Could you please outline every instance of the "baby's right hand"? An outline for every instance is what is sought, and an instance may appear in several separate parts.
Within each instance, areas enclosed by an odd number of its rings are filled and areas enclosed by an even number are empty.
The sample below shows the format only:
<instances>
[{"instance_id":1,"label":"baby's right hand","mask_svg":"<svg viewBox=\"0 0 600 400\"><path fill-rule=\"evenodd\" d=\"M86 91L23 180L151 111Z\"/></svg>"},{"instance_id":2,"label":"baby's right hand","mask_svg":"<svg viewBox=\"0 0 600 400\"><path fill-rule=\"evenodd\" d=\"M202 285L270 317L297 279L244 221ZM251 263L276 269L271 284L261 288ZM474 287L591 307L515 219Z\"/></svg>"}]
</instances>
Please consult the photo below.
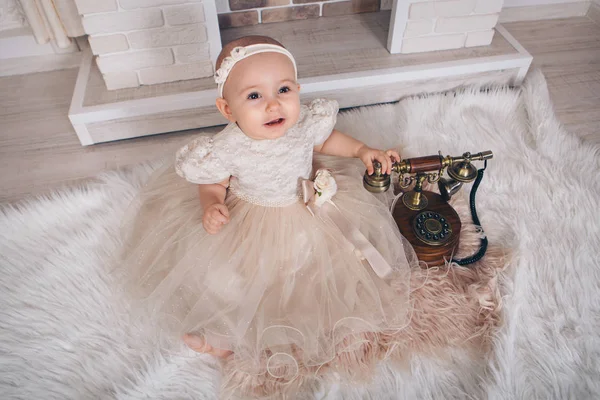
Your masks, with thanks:
<instances>
[{"instance_id":1,"label":"baby's right hand","mask_svg":"<svg viewBox=\"0 0 600 400\"><path fill-rule=\"evenodd\" d=\"M230 219L229 216L229 212L227 208L224 204L216 203L209 206L205 209L202 222L205 229L209 234L216 234L221 230L223 225L228 223Z\"/></svg>"}]
</instances>

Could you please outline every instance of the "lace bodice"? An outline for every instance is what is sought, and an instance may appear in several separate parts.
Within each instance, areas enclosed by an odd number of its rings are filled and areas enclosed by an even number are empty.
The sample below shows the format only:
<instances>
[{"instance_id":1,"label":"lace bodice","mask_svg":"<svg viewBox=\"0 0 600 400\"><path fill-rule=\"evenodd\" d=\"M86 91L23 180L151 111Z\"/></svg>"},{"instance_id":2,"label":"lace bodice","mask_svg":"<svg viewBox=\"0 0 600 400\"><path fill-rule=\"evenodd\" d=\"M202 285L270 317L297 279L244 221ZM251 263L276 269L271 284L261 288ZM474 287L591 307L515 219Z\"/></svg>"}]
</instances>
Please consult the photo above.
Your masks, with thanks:
<instances>
[{"instance_id":1,"label":"lace bodice","mask_svg":"<svg viewBox=\"0 0 600 400\"><path fill-rule=\"evenodd\" d=\"M281 137L273 140L258 140L250 138L243 133L235 123L230 124L222 131L212 137L200 137L183 147L177 152L175 165L178 175L193 183L206 184L221 182L231 176L230 189L236 196L253 203L266 206L284 206L296 202L299 196L301 179L306 179L310 177L312 167L313 147L323 143L330 135L335 124L338 110L338 102L319 99L312 102L307 106L301 106L299 121Z\"/></svg>"}]
</instances>

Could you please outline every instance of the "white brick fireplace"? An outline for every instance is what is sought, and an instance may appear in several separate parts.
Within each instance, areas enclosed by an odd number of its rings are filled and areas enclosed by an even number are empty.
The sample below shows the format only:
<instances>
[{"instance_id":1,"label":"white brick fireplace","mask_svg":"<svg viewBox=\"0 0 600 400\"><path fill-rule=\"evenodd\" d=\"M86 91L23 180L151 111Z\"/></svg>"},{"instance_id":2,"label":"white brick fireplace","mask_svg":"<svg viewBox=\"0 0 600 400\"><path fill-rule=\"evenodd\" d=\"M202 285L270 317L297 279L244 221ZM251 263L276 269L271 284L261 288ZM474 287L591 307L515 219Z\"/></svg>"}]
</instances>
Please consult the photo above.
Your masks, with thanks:
<instances>
[{"instance_id":1,"label":"white brick fireplace","mask_svg":"<svg viewBox=\"0 0 600 400\"><path fill-rule=\"evenodd\" d=\"M82 19L83 26L89 37L89 43L99 69L103 76L107 89L111 90L208 77L214 74L213 66L221 47L215 0L75 0Z\"/></svg>"},{"instance_id":2,"label":"white brick fireplace","mask_svg":"<svg viewBox=\"0 0 600 400\"><path fill-rule=\"evenodd\" d=\"M69 117L83 145L188 129L219 125L226 122L215 108L216 90L213 79L214 63L223 43L250 34L266 35L282 41L297 57L303 102L319 96L337 99L342 108L395 101L405 96L426 91L448 90L473 83L520 83L529 67L532 57L497 21L504 0L219 0L218 7L214 0L75 0L90 44L83 58L69 113Z\"/></svg>"},{"instance_id":3,"label":"white brick fireplace","mask_svg":"<svg viewBox=\"0 0 600 400\"><path fill-rule=\"evenodd\" d=\"M393 5L387 49L393 54L400 53L404 54L490 45L504 0L398 0L393 2L376 0L266 0L220 0L218 9L214 0L76 0L85 31L89 36L89 42L98 67L109 90L208 77L214 73L213 65L221 46L219 23L226 27L280 21L284 19L300 19L336 16L351 13L370 12Z\"/></svg>"},{"instance_id":4,"label":"white brick fireplace","mask_svg":"<svg viewBox=\"0 0 600 400\"><path fill-rule=\"evenodd\" d=\"M422 0L399 0L393 3L392 12L392 19L390 23L390 33L388 37L388 48L391 53L408 53L423 52L489 45L493 38L494 32L504 0L448 0L444 1Z\"/></svg>"}]
</instances>

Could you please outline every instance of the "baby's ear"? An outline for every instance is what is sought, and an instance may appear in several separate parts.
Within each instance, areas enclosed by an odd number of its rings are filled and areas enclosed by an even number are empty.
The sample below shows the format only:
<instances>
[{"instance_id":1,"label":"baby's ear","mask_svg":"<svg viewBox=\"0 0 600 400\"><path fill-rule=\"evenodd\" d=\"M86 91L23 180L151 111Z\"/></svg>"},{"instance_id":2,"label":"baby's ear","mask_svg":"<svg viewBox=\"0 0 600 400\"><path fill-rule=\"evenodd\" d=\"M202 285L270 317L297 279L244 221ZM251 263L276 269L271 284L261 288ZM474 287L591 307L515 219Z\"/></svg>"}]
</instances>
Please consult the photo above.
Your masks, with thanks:
<instances>
[{"instance_id":1,"label":"baby's ear","mask_svg":"<svg viewBox=\"0 0 600 400\"><path fill-rule=\"evenodd\" d=\"M224 98L221 97L216 99L216 105L221 114L231 122L235 122L235 119L234 119L230 108L227 102Z\"/></svg>"}]
</instances>

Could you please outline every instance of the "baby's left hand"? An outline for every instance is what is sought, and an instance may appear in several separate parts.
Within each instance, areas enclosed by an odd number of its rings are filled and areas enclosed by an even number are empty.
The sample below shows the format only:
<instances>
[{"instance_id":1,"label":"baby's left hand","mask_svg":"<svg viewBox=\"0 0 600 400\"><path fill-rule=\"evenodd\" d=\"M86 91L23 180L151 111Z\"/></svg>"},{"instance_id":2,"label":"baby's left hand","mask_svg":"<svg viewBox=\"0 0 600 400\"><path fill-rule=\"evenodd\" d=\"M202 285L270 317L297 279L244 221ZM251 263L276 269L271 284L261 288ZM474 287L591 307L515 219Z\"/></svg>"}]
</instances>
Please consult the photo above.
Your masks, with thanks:
<instances>
[{"instance_id":1,"label":"baby's left hand","mask_svg":"<svg viewBox=\"0 0 600 400\"><path fill-rule=\"evenodd\" d=\"M391 173L391 169L394 161L400 161L400 156L396 151L392 150L383 151L381 150L371 148L365 145L364 145L357 151L357 157L364 163L367 168L367 173L370 175L374 173L373 162L376 160L380 162L382 166L382 173L389 174Z\"/></svg>"}]
</instances>

